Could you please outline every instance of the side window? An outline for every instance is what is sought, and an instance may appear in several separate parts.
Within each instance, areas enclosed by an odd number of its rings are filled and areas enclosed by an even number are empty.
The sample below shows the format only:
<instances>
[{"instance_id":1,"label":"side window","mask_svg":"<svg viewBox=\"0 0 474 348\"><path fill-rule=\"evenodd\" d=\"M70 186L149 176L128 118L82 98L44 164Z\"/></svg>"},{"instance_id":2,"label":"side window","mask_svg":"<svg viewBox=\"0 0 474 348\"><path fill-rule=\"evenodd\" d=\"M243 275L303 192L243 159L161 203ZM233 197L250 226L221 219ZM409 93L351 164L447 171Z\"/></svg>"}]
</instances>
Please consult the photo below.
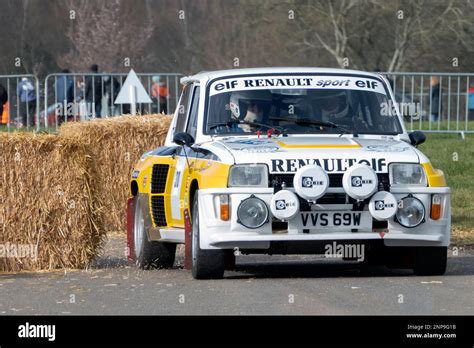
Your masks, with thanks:
<instances>
[{"instance_id":1,"label":"side window","mask_svg":"<svg viewBox=\"0 0 474 348\"><path fill-rule=\"evenodd\" d=\"M194 88L190 110L189 120L187 126L187 132L195 138L196 136L197 130L198 110L199 106L200 88L199 86L198 86Z\"/></svg>"},{"instance_id":2,"label":"side window","mask_svg":"<svg viewBox=\"0 0 474 348\"><path fill-rule=\"evenodd\" d=\"M174 132L175 134L184 131L186 123L186 119L188 111L189 100L190 92L192 88L188 85L185 85L177 108L177 119L176 126Z\"/></svg>"}]
</instances>

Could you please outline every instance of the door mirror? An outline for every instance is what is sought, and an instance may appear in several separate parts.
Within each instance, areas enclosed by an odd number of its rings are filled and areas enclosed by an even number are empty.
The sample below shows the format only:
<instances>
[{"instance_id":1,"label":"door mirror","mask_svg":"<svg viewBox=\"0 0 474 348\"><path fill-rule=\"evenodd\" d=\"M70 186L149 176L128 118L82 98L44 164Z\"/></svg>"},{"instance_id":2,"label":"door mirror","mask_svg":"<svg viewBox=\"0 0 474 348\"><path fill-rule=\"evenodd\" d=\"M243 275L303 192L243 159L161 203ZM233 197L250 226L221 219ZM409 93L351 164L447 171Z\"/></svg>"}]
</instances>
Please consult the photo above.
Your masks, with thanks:
<instances>
[{"instance_id":1,"label":"door mirror","mask_svg":"<svg viewBox=\"0 0 474 348\"><path fill-rule=\"evenodd\" d=\"M421 131L413 131L413 132L409 134L409 137L412 145L416 146L421 144L425 142L426 138L426 135Z\"/></svg>"},{"instance_id":2,"label":"door mirror","mask_svg":"<svg viewBox=\"0 0 474 348\"><path fill-rule=\"evenodd\" d=\"M194 143L195 141L193 137L189 134L185 132L179 132L181 133L176 133L173 138L173 142L177 144L178 145L182 146L187 145L185 146L191 147Z\"/></svg>"}]
</instances>

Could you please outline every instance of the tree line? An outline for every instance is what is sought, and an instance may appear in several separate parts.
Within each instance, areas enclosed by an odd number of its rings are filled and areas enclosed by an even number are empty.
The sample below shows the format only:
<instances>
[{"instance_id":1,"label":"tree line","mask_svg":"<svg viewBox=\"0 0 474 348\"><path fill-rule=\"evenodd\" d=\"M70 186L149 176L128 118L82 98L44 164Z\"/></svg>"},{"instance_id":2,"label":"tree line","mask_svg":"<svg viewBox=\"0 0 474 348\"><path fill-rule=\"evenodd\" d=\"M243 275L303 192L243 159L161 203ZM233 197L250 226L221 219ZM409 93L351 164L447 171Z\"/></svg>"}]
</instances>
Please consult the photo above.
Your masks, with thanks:
<instances>
[{"instance_id":1,"label":"tree line","mask_svg":"<svg viewBox=\"0 0 474 348\"><path fill-rule=\"evenodd\" d=\"M265 66L307 66L340 67L375 71L438 71L473 72L474 30L474 1L466 0L275 0L0 0L1 43L0 56L0 74L32 73L42 76L65 69L85 73L92 64L97 63L102 72L125 72L132 68L141 72L178 72L188 74L204 70Z\"/></svg>"}]
</instances>

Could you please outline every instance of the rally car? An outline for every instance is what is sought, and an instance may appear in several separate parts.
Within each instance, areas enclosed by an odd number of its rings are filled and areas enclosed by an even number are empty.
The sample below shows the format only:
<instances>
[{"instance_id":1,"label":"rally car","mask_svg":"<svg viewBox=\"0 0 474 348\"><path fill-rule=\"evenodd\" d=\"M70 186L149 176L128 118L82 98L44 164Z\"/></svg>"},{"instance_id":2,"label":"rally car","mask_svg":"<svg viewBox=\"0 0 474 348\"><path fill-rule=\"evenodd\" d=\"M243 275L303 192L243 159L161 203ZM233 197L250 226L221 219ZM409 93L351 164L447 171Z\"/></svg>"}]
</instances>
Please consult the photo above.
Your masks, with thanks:
<instances>
[{"instance_id":1,"label":"rally car","mask_svg":"<svg viewBox=\"0 0 474 348\"><path fill-rule=\"evenodd\" d=\"M164 145L144 154L131 174L128 208L128 234L129 256L142 268L173 266L177 244L187 241L193 278L221 278L234 254L337 254L347 260L359 260L363 264L382 264L397 268L411 268L418 275L440 275L446 271L447 247L450 242L450 191L442 171L434 168L427 157L416 147L426 140L424 134L418 131L407 133L398 109L386 107L395 103L393 92L384 76L360 71L310 68L258 68L207 72L182 78L183 90ZM363 255L350 254L351 246L362 247Z\"/></svg>"}]
</instances>

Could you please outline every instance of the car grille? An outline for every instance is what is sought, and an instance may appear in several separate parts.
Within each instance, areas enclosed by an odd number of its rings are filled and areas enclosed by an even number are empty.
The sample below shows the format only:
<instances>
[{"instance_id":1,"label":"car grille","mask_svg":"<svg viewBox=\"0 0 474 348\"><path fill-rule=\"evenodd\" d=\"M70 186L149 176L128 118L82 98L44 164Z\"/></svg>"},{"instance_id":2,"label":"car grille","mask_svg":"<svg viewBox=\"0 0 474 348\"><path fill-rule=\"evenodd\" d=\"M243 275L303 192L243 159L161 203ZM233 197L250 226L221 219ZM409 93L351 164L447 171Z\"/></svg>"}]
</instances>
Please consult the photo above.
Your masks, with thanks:
<instances>
[{"instance_id":1,"label":"car grille","mask_svg":"<svg viewBox=\"0 0 474 348\"><path fill-rule=\"evenodd\" d=\"M164 193L166 185L167 177L169 169L169 165L165 164L155 164L154 166L153 164L151 183L151 193L153 194L160 193Z\"/></svg>"},{"instance_id":2,"label":"car grille","mask_svg":"<svg viewBox=\"0 0 474 348\"><path fill-rule=\"evenodd\" d=\"M152 196L151 198L151 202L153 221L156 227L157 226L166 226L167 224L164 202L164 196Z\"/></svg>"}]
</instances>

